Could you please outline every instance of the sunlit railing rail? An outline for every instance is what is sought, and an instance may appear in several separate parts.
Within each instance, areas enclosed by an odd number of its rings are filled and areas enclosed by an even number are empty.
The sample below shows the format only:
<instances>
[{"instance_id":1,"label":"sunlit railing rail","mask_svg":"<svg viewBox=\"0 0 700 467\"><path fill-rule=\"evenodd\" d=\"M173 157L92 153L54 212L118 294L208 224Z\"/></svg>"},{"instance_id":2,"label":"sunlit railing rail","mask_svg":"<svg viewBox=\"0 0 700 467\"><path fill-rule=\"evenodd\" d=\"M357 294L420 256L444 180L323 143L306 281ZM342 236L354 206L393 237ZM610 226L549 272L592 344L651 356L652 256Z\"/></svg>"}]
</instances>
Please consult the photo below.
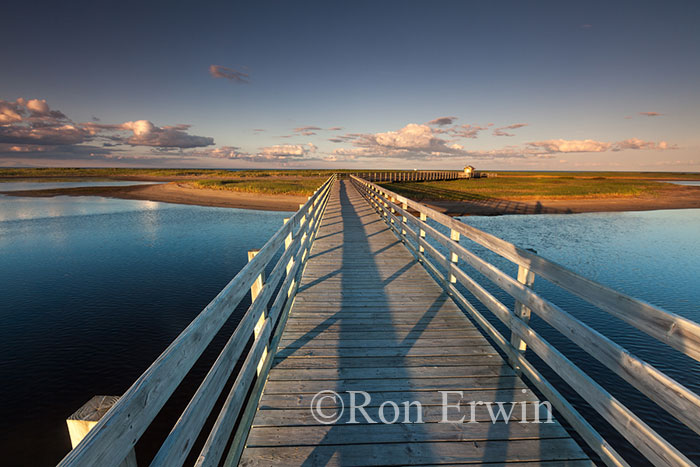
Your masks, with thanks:
<instances>
[{"instance_id":1,"label":"sunlit railing rail","mask_svg":"<svg viewBox=\"0 0 700 467\"><path fill-rule=\"evenodd\" d=\"M117 466L123 461L244 297L250 290L252 302L153 460L151 466L176 466L184 463L239 360L245 358L196 462L200 466L219 465L232 437L233 441L227 457L229 462L238 458L279 339L280 333L296 292L301 274L328 200L331 187L337 178L333 174L267 242L259 251L249 253L249 262L136 381L88 434L61 462L60 466ZM264 278L266 267L281 253L268 278Z\"/></svg>"},{"instance_id":2,"label":"sunlit railing rail","mask_svg":"<svg viewBox=\"0 0 700 467\"><path fill-rule=\"evenodd\" d=\"M629 465L620 455L535 367L524 355L527 346L568 384L593 408L653 464L666 466L695 465L690 460L533 329L529 324L530 313L534 312L547 323L695 432L700 434L700 396L530 289L536 275L542 277L692 358L700 361L700 325L694 322L608 288L530 252L356 176L350 176L355 185L396 234L451 295L471 316L508 357L513 365L545 396L585 441L607 465ZM517 279L510 276L458 243L463 236L518 265ZM460 259L515 299L514 311L506 306L458 266ZM455 286L458 282L505 325L511 333L510 339L505 338ZM428 218L451 230L449 237L430 225ZM448 254L441 253L428 238L445 248Z\"/></svg>"}]
</instances>

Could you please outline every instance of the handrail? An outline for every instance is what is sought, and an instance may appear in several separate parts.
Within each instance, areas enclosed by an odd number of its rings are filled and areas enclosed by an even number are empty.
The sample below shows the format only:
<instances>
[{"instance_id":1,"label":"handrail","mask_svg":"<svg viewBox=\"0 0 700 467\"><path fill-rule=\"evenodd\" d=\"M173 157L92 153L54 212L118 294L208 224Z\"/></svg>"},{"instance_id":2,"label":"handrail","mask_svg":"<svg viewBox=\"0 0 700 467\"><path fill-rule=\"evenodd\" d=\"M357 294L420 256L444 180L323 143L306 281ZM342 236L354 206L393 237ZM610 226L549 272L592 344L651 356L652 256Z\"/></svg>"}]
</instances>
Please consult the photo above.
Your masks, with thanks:
<instances>
[{"instance_id":1,"label":"handrail","mask_svg":"<svg viewBox=\"0 0 700 467\"><path fill-rule=\"evenodd\" d=\"M258 370L257 379L264 379L276 346L272 338L281 316L288 311L297 288L298 278L306 261L333 185L337 178L335 174L327 179L300 208L265 244L259 251L136 381L79 444L60 462L59 466L117 466L131 450L249 290L252 297L251 304L154 459L153 465L181 465L185 460L248 342L254 336L254 341L198 460L201 465L216 465L222 456L237 416ZM283 247L283 252L265 283L262 278L267 266ZM269 302L274 298L273 302L266 313ZM287 274L279 288L279 281Z\"/></svg>"},{"instance_id":2,"label":"handrail","mask_svg":"<svg viewBox=\"0 0 700 467\"><path fill-rule=\"evenodd\" d=\"M582 276L558 264L512 244L495 236L468 225L415 201L368 182L389 197L428 217L516 264L527 269L560 287L572 293L594 305L696 360L700 361L700 324L609 288Z\"/></svg>"},{"instance_id":3,"label":"handrail","mask_svg":"<svg viewBox=\"0 0 700 467\"><path fill-rule=\"evenodd\" d=\"M367 172L367 171L351 173L350 174L369 181L394 182L434 181L454 180L468 177L466 173L462 171L434 170L427 171L425 170L401 171L382 170L378 171Z\"/></svg>"},{"instance_id":4,"label":"handrail","mask_svg":"<svg viewBox=\"0 0 700 467\"><path fill-rule=\"evenodd\" d=\"M608 465L626 465L624 460L559 393L539 373L523 356L527 345L556 372L633 445L656 465L693 465L687 458L531 328L528 323L529 313L533 312L690 428L700 434L700 397L674 380L536 293L527 284L526 275L536 272L596 305L601 302L575 288L582 283L589 292L592 287L607 299L614 297L628 308L639 307L646 311L648 307L654 308L653 318L644 326L636 326L654 336L665 334L653 326L662 326L671 321L681 322L685 333L690 333L693 342L697 342L700 335L698 324L614 291L578 275L558 265L491 235L469 226L375 184L353 176L355 185L420 261L437 277L442 285L466 310L508 356L512 363L545 395L589 445ZM517 281L458 243L460 234L520 265ZM456 265L460 258L516 300L516 311L511 311ZM512 331L511 341L506 340L461 293L455 286L458 281ZM428 217L451 229L449 238L427 223ZM427 241L427 235L447 249L449 258ZM409 207L421 215L418 219L408 211ZM660 339L665 342L673 342L677 348L678 340ZM684 351L690 347L681 345L679 350ZM566 279L560 281L559 270ZM432 261L443 267L441 271Z\"/></svg>"}]
</instances>

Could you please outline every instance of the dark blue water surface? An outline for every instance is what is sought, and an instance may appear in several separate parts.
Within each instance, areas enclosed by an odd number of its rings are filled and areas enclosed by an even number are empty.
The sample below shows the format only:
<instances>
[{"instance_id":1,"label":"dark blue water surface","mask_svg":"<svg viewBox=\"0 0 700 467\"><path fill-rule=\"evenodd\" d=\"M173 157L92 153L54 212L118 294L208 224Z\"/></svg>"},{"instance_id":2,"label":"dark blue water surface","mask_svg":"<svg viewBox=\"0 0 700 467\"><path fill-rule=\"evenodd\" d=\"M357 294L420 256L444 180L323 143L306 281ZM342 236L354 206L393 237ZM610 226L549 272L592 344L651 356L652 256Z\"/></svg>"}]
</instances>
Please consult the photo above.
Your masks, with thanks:
<instances>
[{"instance_id":1,"label":"dark blue water surface","mask_svg":"<svg viewBox=\"0 0 700 467\"><path fill-rule=\"evenodd\" d=\"M518 215L494 217L463 217L463 222L493 234L524 248L531 248L544 257L563 265L584 276L696 322L700 322L700 210L676 210L566 215ZM533 288L543 296L700 395L700 363L691 359L541 278L537 278ZM652 427L693 460L700 463L700 438L617 376L613 374L544 322L535 316L532 321L535 329ZM538 363L538 368L568 397L605 437L635 466L644 461L620 436L577 397L575 391L559 380L554 373L528 350L527 357ZM514 277L518 267L472 242L463 240L464 244ZM514 300L474 271L474 276L510 308ZM508 333L497 319L493 319L507 338ZM493 316L484 306L479 306L486 316Z\"/></svg>"},{"instance_id":2,"label":"dark blue water surface","mask_svg":"<svg viewBox=\"0 0 700 467\"><path fill-rule=\"evenodd\" d=\"M0 196L0 448L3 465L54 465L71 448L64 419L95 394L120 395L247 262L247 250L261 247L289 214L285 213L175 205L145 201L118 200L95 197L18 198ZM243 303L226 328L230 335L247 303Z\"/></svg>"}]
</instances>

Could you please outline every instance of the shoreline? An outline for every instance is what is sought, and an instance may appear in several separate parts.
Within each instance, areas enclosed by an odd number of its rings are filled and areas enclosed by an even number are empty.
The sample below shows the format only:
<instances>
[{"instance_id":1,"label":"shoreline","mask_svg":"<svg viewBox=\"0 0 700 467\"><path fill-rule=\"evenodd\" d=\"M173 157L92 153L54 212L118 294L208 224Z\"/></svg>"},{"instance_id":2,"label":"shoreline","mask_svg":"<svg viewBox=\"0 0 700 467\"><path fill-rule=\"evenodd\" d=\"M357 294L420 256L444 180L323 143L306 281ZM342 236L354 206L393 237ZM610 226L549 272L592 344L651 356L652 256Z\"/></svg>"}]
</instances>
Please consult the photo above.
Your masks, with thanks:
<instances>
[{"instance_id":1,"label":"shoreline","mask_svg":"<svg viewBox=\"0 0 700 467\"><path fill-rule=\"evenodd\" d=\"M592 212L610 212L700 208L700 187L684 187L660 196L649 196L606 198L590 198L523 200L494 199L453 201L423 199L418 201L440 212L452 216L482 215L486 216L520 214L570 214ZM0 194L19 197L90 196L97 196L120 199L143 200L178 204L274 211L296 211L299 205L307 200L307 196L295 195L278 195L220 190L192 188L172 180L170 183L147 185L105 186L45 189L3 192L0 184Z\"/></svg>"},{"instance_id":2,"label":"shoreline","mask_svg":"<svg viewBox=\"0 0 700 467\"><path fill-rule=\"evenodd\" d=\"M420 202L440 212L454 217L458 216L479 215L487 216L502 215L533 214L571 214L601 212L616 212L685 209L700 209L700 187L683 186L682 188L663 193L658 196L645 195L630 197L587 198L525 200L491 199L468 201L434 200L424 199Z\"/></svg>"},{"instance_id":3,"label":"shoreline","mask_svg":"<svg viewBox=\"0 0 700 467\"><path fill-rule=\"evenodd\" d=\"M191 188L181 184L174 182L170 183L149 185L102 186L71 188L63 188L0 192L3 195L21 197L89 196L98 196L110 198L151 201L177 204L273 211L297 211L300 204L305 203L308 197L297 195L274 195L255 193Z\"/></svg>"}]
</instances>

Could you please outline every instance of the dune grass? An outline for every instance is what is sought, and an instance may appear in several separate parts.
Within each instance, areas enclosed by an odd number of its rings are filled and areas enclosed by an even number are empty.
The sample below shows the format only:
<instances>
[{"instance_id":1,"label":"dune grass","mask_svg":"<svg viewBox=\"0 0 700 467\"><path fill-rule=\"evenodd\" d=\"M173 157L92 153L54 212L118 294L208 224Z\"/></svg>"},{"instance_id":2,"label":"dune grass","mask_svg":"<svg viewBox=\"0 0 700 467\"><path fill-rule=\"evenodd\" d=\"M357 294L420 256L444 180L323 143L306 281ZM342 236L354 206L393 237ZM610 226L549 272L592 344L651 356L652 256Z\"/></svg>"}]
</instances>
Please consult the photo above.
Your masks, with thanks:
<instances>
[{"instance_id":1,"label":"dune grass","mask_svg":"<svg viewBox=\"0 0 700 467\"><path fill-rule=\"evenodd\" d=\"M198 180L187 183L194 188L224 190L253 193L270 194L300 195L307 196L312 195L315 190L328 178L326 177L305 177L307 178L287 179L264 179L243 180L239 179L213 180Z\"/></svg>"},{"instance_id":2,"label":"dune grass","mask_svg":"<svg viewBox=\"0 0 700 467\"><path fill-rule=\"evenodd\" d=\"M55 178L59 177L70 178L82 177L89 178L151 177L156 178L171 179L194 178L212 179L253 178L303 178L326 177L335 172L346 172L342 170L305 169L301 170L235 170L213 169L147 169L125 168L2 168L0 172L0 179L21 178Z\"/></svg>"},{"instance_id":3,"label":"dune grass","mask_svg":"<svg viewBox=\"0 0 700 467\"><path fill-rule=\"evenodd\" d=\"M506 199L515 200L550 199L565 199L631 197L643 195L656 195L663 191L681 188L670 184L665 184L650 180L618 179L610 179L603 177L582 178L569 176L553 177L537 177L533 176L521 177L499 177L495 178L407 183L399 183L383 184L386 188L413 199L452 200Z\"/></svg>"}]
</instances>

